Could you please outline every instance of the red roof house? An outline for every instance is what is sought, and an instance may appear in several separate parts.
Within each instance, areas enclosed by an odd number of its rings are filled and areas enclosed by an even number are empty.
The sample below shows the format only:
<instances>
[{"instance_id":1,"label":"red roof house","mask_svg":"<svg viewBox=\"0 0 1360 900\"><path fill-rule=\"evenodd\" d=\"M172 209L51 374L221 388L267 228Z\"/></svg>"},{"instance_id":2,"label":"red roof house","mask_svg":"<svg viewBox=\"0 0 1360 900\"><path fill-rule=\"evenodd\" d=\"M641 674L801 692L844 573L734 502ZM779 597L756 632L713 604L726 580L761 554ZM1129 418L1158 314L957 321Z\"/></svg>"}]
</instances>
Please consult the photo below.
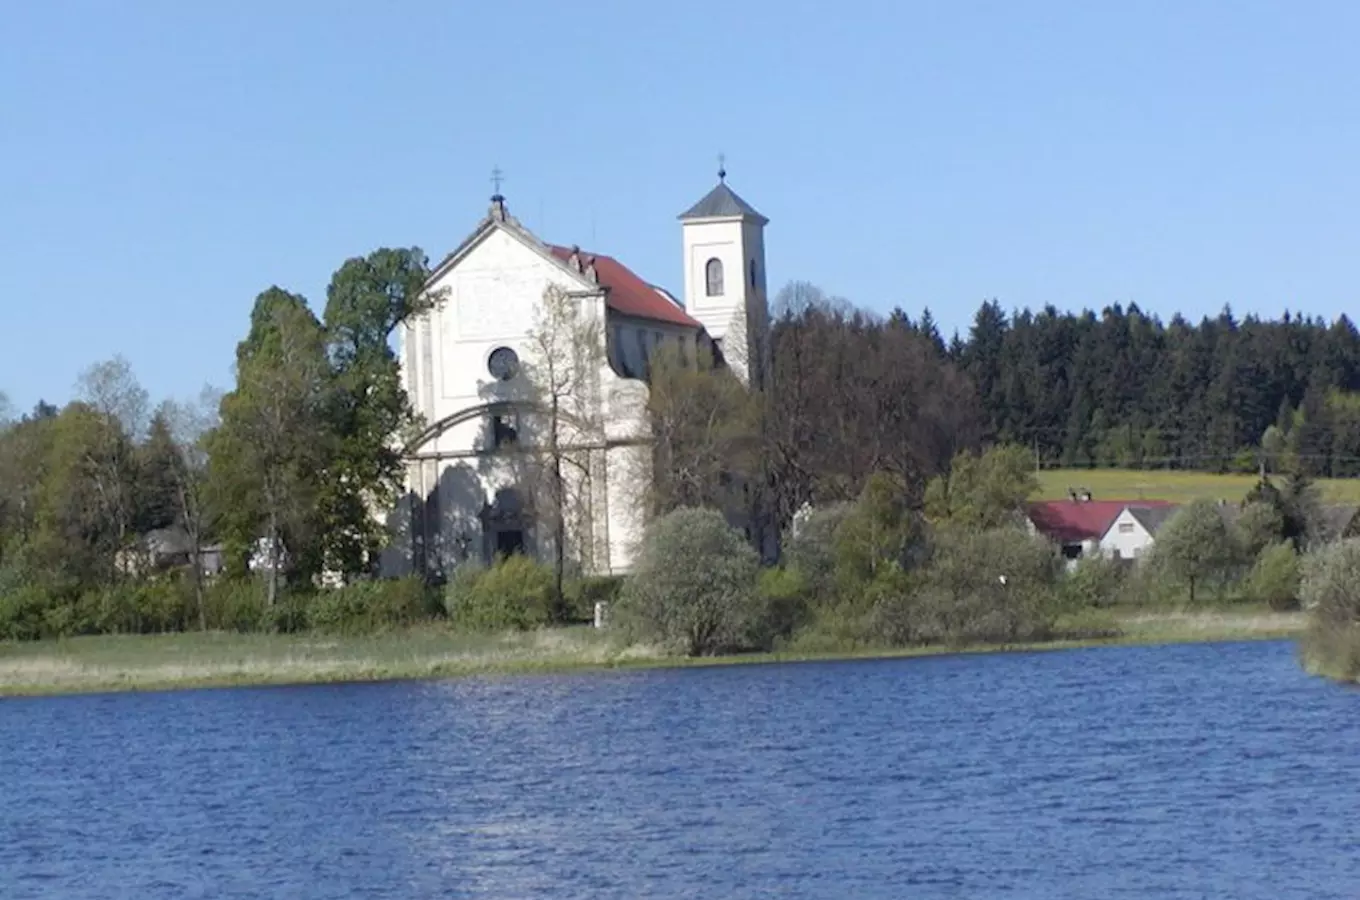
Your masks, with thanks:
<instances>
[{"instance_id":1,"label":"red roof house","mask_svg":"<svg viewBox=\"0 0 1360 900\"><path fill-rule=\"evenodd\" d=\"M1029 519L1037 532L1063 545L1081 544L1087 541L1100 541L1116 518L1125 508L1146 509L1169 507L1175 505L1168 501L1158 500L1077 500L1043 501L1030 503L1028 513Z\"/></svg>"}]
</instances>

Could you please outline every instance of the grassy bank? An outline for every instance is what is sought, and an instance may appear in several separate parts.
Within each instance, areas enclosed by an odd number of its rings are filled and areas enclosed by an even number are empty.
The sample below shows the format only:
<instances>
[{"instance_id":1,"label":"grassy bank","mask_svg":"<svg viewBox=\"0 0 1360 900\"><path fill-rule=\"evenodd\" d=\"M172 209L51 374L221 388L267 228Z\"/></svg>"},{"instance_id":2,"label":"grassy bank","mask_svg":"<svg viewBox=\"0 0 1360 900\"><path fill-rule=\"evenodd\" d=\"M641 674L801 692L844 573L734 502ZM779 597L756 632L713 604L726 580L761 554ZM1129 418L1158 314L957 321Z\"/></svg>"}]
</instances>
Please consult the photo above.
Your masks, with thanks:
<instances>
[{"instance_id":1,"label":"grassy bank","mask_svg":"<svg viewBox=\"0 0 1360 900\"><path fill-rule=\"evenodd\" d=\"M326 683L618 668L805 661L824 659L920 656L945 653L1278 638L1296 636L1305 625L1301 614L1250 610L1190 612L1140 611L1116 615L1087 615L1063 624L1071 638L1041 644L960 648L938 647L815 653L778 653L694 660L666 656L644 647L619 648L589 627L492 636L467 635L431 628L360 638L334 638L310 635L195 633L158 636L89 637L58 641L0 644L0 696L243 685Z\"/></svg>"},{"instance_id":2,"label":"grassy bank","mask_svg":"<svg viewBox=\"0 0 1360 900\"><path fill-rule=\"evenodd\" d=\"M1163 500L1184 504L1202 498L1240 502L1257 482L1257 475L1223 475L1182 471L1104 469L1056 469L1043 471L1039 476L1040 491L1035 500L1067 499L1070 489L1087 488L1098 499L1140 499ZM1319 479L1315 482L1324 501L1331 503L1360 503L1360 479Z\"/></svg>"}]
</instances>

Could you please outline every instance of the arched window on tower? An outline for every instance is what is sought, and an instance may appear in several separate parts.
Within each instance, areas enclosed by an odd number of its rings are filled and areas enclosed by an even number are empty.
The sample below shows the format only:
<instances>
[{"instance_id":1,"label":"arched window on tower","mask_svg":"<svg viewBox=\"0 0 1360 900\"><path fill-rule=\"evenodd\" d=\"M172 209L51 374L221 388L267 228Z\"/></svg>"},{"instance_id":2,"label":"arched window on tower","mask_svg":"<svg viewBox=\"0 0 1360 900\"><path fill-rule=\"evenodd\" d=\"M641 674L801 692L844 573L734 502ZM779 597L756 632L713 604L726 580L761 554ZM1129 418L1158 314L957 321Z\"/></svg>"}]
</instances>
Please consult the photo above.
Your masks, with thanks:
<instances>
[{"instance_id":1,"label":"arched window on tower","mask_svg":"<svg viewBox=\"0 0 1360 900\"><path fill-rule=\"evenodd\" d=\"M750 285L753 289L757 287L758 281L757 263L755 259L751 259L749 266Z\"/></svg>"},{"instance_id":2,"label":"arched window on tower","mask_svg":"<svg viewBox=\"0 0 1360 900\"><path fill-rule=\"evenodd\" d=\"M707 261L705 270L706 280L706 296L722 296L724 292L723 277L723 266L721 260L712 258Z\"/></svg>"}]
</instances>

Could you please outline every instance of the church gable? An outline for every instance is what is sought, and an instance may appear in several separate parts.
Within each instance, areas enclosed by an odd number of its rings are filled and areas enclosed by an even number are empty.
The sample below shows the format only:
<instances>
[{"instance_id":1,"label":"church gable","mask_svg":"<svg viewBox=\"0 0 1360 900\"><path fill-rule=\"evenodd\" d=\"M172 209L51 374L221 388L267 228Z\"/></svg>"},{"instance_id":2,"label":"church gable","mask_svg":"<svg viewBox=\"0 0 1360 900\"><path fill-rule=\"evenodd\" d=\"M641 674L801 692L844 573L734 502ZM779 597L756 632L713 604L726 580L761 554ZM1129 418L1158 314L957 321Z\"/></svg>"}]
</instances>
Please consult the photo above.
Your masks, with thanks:
<instances>
[{"instance_id":1,"label":"church gable","mask_svg":"<svg viewBox=\"0 0 1360 900\"><path fill-rule=\"evenodd\" d=\"M437 269L428 287L444 296L432 322L437 348L432 348L431 360L439 398L434 418L498 397L495 380L488 367L492 353L506 347L522 360L531 355L528 343L537 307L550 284L581 295L600 290L558 262L526 236L507 226L494 222L480 231Z\"/></svg>"},{"instance_id":2,"label":"church gable","mask_svg":"<svg viewBox=\"0 0 1360 900\"><path fill-rule=\"evenodd\" d=\"M432 279L431 288L444 291L446 301L443 311L445 334L458 341L522 338L532 326L534 311L547 287L554 284L575 294L600 290L504 228L493 228L459 256L455 263Z\"/></svg>"}]
</instances>

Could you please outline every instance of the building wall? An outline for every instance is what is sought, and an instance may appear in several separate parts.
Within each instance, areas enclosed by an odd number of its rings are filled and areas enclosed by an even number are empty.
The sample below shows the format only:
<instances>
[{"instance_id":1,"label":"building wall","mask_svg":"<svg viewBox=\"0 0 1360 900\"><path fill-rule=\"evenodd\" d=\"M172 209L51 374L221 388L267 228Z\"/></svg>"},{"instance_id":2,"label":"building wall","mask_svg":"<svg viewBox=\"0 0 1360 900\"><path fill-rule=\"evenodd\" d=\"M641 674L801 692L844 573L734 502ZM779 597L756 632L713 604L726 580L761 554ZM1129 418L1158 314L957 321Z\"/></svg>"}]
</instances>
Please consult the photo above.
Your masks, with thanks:
<instances>
[{"instance_id":1,"label":"building wall","mask_svg":"<svg viewBox=\"0 0 1360 900\"><path fill-rule=\"evenodd\" d=\"M1153 543L1153 538L1128 509L1124 509L1116 518L1100 541L1100 552L1104 555L1119 559L1134 559L1146 555Z\"/></svg>"},{"instance_id":2,"label":"building wall","mask_svg":"<svg viewBox=\"0 0 1360 900\"><path fill-rule=\"evenodd\" d=\"M682 228L685 306L690 315L701 323L711 338L723 344L724 354L732 368L746 381L762 387L768 366L766 334L768 323L763 225L753 220L731 217L717 219L684 221ZM713 297L707 296L707 267L709 260L717 258L723 265L723 294Z\"/></svg>"},{"instance_id":3,"label":"building wall","mask_svg":"<svg viewBox=\"0 0 1360 900\"><path fill-rule=\"evenodd\" d=\"M384 555L383 570L397 575L422 565L447 572L466 557L487 557L495 550L494 536L482 516L484 509L510 499L512 488L526 495L542 474L541 456L496 450L490 403L523 402L528 394L523 376L498 382L487 369L488 358L497 347L513 348L524 366L535 361L530 335L537 307L550 284L576 294L583 315L599 321L609 357L643 369L642 354L661 340L694 339L692 330L607 313L604 292L503 230L495 229L430 286L444 294L443 305L404 329L400 346L404 382L427 426L467 415L412 451L406 497L388 518L394 546ZM561 441L572 449L573 464L564 467L570 496L569 553L595 572L627 572L640 533L646 489L637 481L650 475L638 447L606 447L635 433L645 421L646 388L642 383L622 377L603 359L595 379L593 397L584 403L581 428L568 428ZM533 426L542 419L526 413L505 415L502 422L518 429L520 448L534 446ZM551 554L542 529L529 522L525 548L543 557Z\"/></svg>"}]
</instances>

